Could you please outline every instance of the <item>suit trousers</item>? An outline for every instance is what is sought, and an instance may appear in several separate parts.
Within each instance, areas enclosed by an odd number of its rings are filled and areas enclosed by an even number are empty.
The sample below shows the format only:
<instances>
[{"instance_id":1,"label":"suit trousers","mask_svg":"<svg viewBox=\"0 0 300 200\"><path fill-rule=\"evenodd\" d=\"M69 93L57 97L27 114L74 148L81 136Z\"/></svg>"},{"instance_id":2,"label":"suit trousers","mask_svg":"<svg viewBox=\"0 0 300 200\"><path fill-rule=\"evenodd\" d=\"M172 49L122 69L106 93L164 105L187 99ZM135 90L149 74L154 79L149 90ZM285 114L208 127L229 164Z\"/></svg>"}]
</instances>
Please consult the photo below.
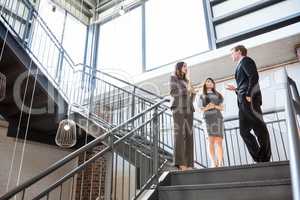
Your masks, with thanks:
<instances>
[{"instance_id":1,"label":"suit trousers","mask_svg":"<svg viewBox=\"0 0 300 200\"><path fill-rule=\"evenodd\" d=\"M252 103L248 102L247 102L245 98L238 102L239 108L239 116L240 134L247 147L248 150L254 161L259 162L266 162L270 161L271 153L270 138L268 130L263 118L260 101L253 99ZM253 129L254 135L249 132Z\"/></svg>"},{"instance_id":2,"label":"suit trousers","mask_svg":"<svg viewBox=\"0 0 300 200\"><path fill-rule=\"evenodd\" d=\"M173 112L174 132L174 146L175 144L174 151L174 160L175 166L184 165L189 167L193 167L194 161L194 150L193 129L193 112L189 112L178 110L177 110Z\"/></svg>"}]
</instances>

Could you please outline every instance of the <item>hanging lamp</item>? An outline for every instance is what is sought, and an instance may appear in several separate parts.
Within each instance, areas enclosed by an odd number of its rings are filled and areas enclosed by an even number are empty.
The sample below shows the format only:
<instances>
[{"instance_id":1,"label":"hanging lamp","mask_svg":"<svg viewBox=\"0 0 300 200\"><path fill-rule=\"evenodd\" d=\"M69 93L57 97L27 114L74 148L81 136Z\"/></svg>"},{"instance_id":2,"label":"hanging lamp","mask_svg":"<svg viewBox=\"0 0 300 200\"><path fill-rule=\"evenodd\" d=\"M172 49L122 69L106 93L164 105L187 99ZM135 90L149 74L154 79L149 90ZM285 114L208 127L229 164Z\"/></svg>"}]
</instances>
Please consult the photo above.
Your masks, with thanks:
<instances>
[{"instance_id":1,"label":"hanging lamp","mask_svg":"<svg viewBox=\"0 0 300 200\"><path fill-rule=\"evenodd\" d=\"M55 141L58 146L65 148L69 148L73 147L76 143L77 141L76 128L76 124L73 120L69 119L64 119L66 120L62 120L59 124L59 126L56 134Z\"/></svg>"}]
</instances>

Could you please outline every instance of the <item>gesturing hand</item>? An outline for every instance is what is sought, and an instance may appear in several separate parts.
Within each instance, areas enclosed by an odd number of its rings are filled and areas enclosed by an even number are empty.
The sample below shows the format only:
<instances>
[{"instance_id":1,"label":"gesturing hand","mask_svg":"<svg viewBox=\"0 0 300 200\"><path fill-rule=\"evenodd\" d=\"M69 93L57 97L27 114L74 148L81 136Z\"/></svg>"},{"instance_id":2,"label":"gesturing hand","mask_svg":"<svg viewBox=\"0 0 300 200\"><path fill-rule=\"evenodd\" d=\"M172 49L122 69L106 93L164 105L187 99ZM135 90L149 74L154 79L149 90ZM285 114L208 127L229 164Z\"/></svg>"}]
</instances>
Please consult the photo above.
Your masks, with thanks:
<instances>
[{"instance_id":1,"label":"gesturing hand","mask_svg":"<svg viewBox=\"0 0 300 200\"><path fill-rule=\"evenodd\" d=\"M236 89L236 87L234 85L228 84L226 87L227 90L231 91L235 91Z\"/></svg>"}]
</instances>

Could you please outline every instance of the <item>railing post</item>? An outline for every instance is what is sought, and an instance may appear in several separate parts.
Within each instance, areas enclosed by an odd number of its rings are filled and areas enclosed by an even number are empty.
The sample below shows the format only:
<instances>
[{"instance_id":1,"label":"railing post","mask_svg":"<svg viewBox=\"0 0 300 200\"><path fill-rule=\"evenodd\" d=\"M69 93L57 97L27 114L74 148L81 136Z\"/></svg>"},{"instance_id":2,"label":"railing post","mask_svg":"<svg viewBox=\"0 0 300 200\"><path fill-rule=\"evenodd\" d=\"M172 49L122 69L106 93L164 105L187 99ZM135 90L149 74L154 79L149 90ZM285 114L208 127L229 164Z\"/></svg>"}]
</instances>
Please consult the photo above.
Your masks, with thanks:
<instances>
[{"instance_id":1,"label":"railing post","mask_svg":"<svg viewBox=\"0 0 300 200\"><path fill-rule=\"evenodd\" d=\"M134 85L132 94L131 109L131 116L132 118L135 114L135 94L136 88Z\"/></svg>"},{"instance_id":2,"label":"railing post","mask_svg":"<svg viewBox=\"0 0 300 200\"><path fill-rule=\"evenodd\" d=\"M61 48L60 50L59 57L57 68L55 77L57 80L58 84L60 84L61 80L62 67L63 63L64 56L64 52Z\"/></svg>"},{"instance_id":3,"label":"railing post","mask_svg":"<svg viewBox=\"0 0 300 200\"><path fill-rule=\"evenodd\" d=\"M106 170L105 181L105 191L104 200L112 200L113 198L113 184L114 180L113 178L114 160L114 148L113 139L113 135L110 135L108 138L108 143L111 148L111 153L110 153L106 156L107 162Z\"/></svg>"},{"instance_id":4,"label":"railing post","mask_svg":"<svg viewBox=\"0 0 300 200\"><path fill-rule=\"evenodd\" d=\"M284 80L286 95L286 115L288 131L288 135L290 158L290 166L292 183L293 199L296 200L300 200L300 137L299 128L297 124L296 114L292 104L293 100L291 98L292 96L290 88L290 84L288 79L288 75L286 69L284 71Z\"/></svg>"},{"instance_id":5,"label":"railing post","mask_svg":"<svg viewBox=\"0 0 300 200\"><path fill-rule=\"evenodd\" d=\"M226 132L226 127L225 129L224 133L225 131L224 137L225 135L224 139L225 139L226 150L228 161L228 166L231 166L229 152L228 141L227 140L228 134Z\"/></svg>"},{"instance_id":6,"label":"railing post","mask_svg":"<svg viewBox=\"0 0 300 200\"><path fill-rule=\"evenodd\" d=\"M27 45L30 44L31 29L30 27L32 26L33 22L33 16L34 18L33 14L34 14L32 6L31 8L30 6L28 16L26 21L24 33L23 38L23 43L25 46L29 46Z\"/></svg>"},{"instance_id":7,"label":"railing post","mask_svg":"<svg viewBox=\"0 0 300 200\"><path fill-rule=\"evenodd\" d=\"M154 149L153 147L154 155L153 159L154 159L153 163L153 167L156 178L155 179L155 184L158 183L158 175L159 161L159 157L158 153L159 149L159 133L160 131L158 117L158 110L157 106L154 110L153 127L153 141Z\"/></svg>"}]
</instances>

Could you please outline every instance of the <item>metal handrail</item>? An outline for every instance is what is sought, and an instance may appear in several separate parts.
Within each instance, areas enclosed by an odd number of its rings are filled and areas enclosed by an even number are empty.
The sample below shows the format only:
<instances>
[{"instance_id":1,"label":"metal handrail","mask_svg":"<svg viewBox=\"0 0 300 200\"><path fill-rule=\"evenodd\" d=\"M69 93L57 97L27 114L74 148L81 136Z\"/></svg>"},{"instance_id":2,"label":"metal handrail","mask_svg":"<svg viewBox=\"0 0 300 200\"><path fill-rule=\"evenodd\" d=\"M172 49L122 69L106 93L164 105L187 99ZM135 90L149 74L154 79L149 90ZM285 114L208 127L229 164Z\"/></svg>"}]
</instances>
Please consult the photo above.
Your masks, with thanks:
<instances>
[{"instance_id":1,"label":"metal handrail","mask_svg":"<svg viewBox=\"0 0 300 200\"><path fill-rule=\"evenodd\" d=\"M297 120L297 115L295 107L295 102L300 103L299 98L299 94L295 83L288 75L286 68L284 70L284 81L286 92L286 114L288 129L289 153L290 151L290 166L292 181L292 185L293 199L296 200L300 200L300 131L299 124ZM293 96L293 92L294 94L294 99Z\"/></svg>"},{"instance_id":2,"label":"metal handrail","mask_svg":"<svg viewBox=\"0 0 300 200\"><path fill-rule=\"evenodd\" d=\"M71 153L62 159L58 161L46 169L36 176L27 181L13 189L1 197L0 196L0 200L5 200L9 199L18 193L29 187L35 183L53 172L72 160L77 157L82 153L96 146L102 142L102 141L110 136L115 132L119 130L119 129L127 124L129 124L133 121L152 110L156 108L160 105L168 101L167 99L162 100L141 113L140 113L126 121L102 135L92 141L86 145L82 147ZM122 140L126 139L122 137ZM78 166L81 167L83 166Z\"/></svg>"},{"instance_id":3,"label":"metal handrail","mask_svg":"<svg viewBox=\"0 0 300 200\"><path fill-rule=\"evenodd\" d=\"M116 146L121 142L128 138L135 132L147 124L156 117L162 114L165 110L163 110L155 116L153 116L145 122L141 124L122 137L120 138L110 146L106 147L84 163L80 165L64 176L59 180L53 184L47 189L42 192L36 197L32 200L37 200L41 198L54 189L61 184L66 180L71 177L78 172L84 169L85 167L98 158L104 155L105 153L110 151L113 150L113 145L114 147ZM105 134L106 136L104 139L103 137L97 138L98 144L103 141L103 140L114 132L120 128L115 128L117 129L114 129ZM129 123L140 116L142 115L140 115L133 118L129 121L128 120L127 124ZM125 125L125 124L118 126L121 127ZM157 106L155 106L151 109L153 109ZM164 101L165 100L161 101L164 102Z\"/></svg>"},{"instance_id":4,"label":"metal handrail","mask_svg":"<svg viewBox=\"0 0 300 200\"><path fill-rule=\"evenodd\" d=\"M145 89L131 83L127 81L121 79L110 74L98 69L94 69L89 66L82 64L77 64L79 65L83 65L85 67L90 69L91 70L95 70L97 72L112 78L121 82L125 84L133 87L142 91L143 92L148 93L150 95L154 96L159 99L164 99L164 97L156 94Z\"/></svg>"},{"instance_id":5,"label":"metal handrail","mask_svg":"<svg viewBox=\"0 0 300 200\"><path fill-rule=\"evenodd\" d=\"M268 109L264 110L262 114L265 115L272 114L277 112L281 112L285 111L285 108L283 107L280 107L276 108ZM239 116L237 115L233 115L235 116L229 116L224 119L224 122L234 121L239 119Z\"/></svg>"}]
</instances>

